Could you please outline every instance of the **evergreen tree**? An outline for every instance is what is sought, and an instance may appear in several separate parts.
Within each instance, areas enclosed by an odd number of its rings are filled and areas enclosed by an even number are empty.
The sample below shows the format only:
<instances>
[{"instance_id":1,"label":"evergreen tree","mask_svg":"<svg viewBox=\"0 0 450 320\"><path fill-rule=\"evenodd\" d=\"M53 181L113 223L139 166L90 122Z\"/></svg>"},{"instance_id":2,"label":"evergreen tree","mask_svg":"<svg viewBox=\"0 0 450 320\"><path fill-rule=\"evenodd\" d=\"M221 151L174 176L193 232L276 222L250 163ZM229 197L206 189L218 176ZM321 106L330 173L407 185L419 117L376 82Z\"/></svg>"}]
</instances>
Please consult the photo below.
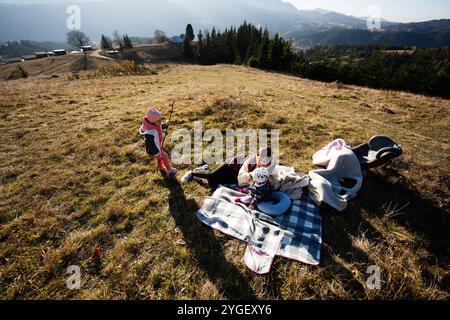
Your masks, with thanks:
<instances>
[{"instance_id":1,"label":"evergreen tree","mask_svg":"<svg viewBox=\"0 0 450 320\"><path fill-rule=\"evenodd\" d=\"M292 49L292 42L290 41L286 41L282 40L283 44L283 52L281 56L281 70L290 71L292 68L295 62L295 54Z\"/></svg>"},{"instance_id":2,"label":"evergreen tree","mask_svg":"<svg viewBox=\"0 0 450 320\"><path fill-rule=\"evenodd\" d=\"M234 28L231 28L225 35L225 39L224 39L227 52L227 57L225 62L228 63L233 63L236 59L237 55L236 48L236 33Z\"/></svg>"},{"instance_id":3,"label":"evergreen tree","mask_svg":"<svg viewBox=\"0 0 450 320\"><path fill-rule=\"evenodd\" d=\"M250 31L251 36L245 59L245 63L247 64L249 59L253 58L254 61L252 66L255 66L255 64L257 60L258 50L261 43L261 36L258 29L254 28L253 27Z\"/></svg>"},{"instance_id":4,"label":"evergreen tree","mask_svg":"<svg viewBox=\"0 0 450 320\"><path fill-rule=\"evenodd\" d=\"M133 48L132 42L131 41L128 35L126 33L123 37L123 48L125 49L129 49Z\"/></svg>"},{"instance_id":5,"label":"evergreen tree","mask_svg":"<svg viewBox=\"0 0 450 320\"><path fill-rule=\"evenodd\" d=\"M206 35L205 53L204 58L204 63L208 64L211 63L210 59L211 53L210 55L211 45L211 37L209 32L207 32Z\"/></svg>"},{"instance_id":6,"label":"evergreen tree","mask_svg":"<svg viewBox=\"0 0 450 320\"><path fill-rule=\"evenodd\" d=\"M197 36L198 39L197 44L197 53L196 53L198 61L202 62L203 57L204 53L203 42L203 35L201 30L200 30Z\"/></svg>"},{"instance_id":7,"label":"evergreen tree","mask_svg":"<svg viewBox=\"0 0 450 320\"><path fill-rule=\"evenodd\" d=\"M188 24L186 27L186 31L185 35L189 40L190 41L192 42L194 40L195 36L194 37L194 32L193 28L191 24Z\"/></svg>"},{"instance_id":8,"label":"evergreen tree","mask_svg":"<svg viewBox=\"0 0 450 320\"><path fill-rule=\"evenodd\" d=\"M192 45L191 42L188 37L185 37L183 44L183 56L188 59L191 60L194 58Z\"/></svg>"},{"instance_id":9,"label":"evergreen tree","mask_svg":"<svg viewBox=\"0 0 450 320\"><path fill-rule=\"evenodd\" d=\"M245 61L247 56L248 46L250 42L251 35L249 30L252 28L252 24L248 25L246 21L244 21L244 24L239 27L237 32L236 39L236 47L238 55L239 60L243 62L244 61Z\"/></svg>"},{"instance_id":10,"label":"evergreen tree","mask_svg":"<svg viewBox=\"0 0 450 320\"><path fill-rule=\"evenodd\" d=\"M190 60L195 60L196 56L193 51L192 42L194 38L194 34L193 29L191 24L186 25L186 32L185 37L183 43L183 53L184 57Z\"/></svg>"},{"instance_id":11,"label":"evergreen tree","mask_svg":"<svg viewBox=\"0 0 450 320\"><path fill-rule=\"evenodd\" d=\"M276 34L274 38L270 41L268 53L269 67L270 68L277 70L281 70L283 66L281 58L283 54L284 48L283 40L282 40L278 34Z\"/></svg>"},{"instance_id":12,"label":"evergreen tree","mask_svg":"<svg viewBox=\"0 0 450 320\"><path fill-rule=\"evenodd\" d=\"M112 43L111 39L106 36L102 34L101 39L101 49L106 50L111 50L112 48Z\"/></svg>"},{"instance_id":13,"label":"evergreen tree","mask_svg":"<svg viewBox=\"0 0 450 320\"><path fill-rule=\"evenodd\" d=\"M259 66L263 68L270 68L269 52L269 48L270 42L269 33L267 29L265 29L262 37L261 44L259 49L258 58Z\"/></svg>"}]
</instances>

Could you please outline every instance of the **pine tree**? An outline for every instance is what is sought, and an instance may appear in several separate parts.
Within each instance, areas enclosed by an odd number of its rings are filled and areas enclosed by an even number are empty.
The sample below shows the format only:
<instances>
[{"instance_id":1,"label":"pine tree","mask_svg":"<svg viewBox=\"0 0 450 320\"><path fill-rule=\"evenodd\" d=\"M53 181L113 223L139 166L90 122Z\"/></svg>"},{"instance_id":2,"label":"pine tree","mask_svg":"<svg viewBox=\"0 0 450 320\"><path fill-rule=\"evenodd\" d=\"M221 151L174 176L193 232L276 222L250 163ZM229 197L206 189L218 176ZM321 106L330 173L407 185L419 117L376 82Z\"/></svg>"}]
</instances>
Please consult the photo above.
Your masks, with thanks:
<instances>
[{"instance_id":1,"label":"pine tree","mask_svg":"<svg viewBox=\"0 0 450 320\"><path fill-rule=\"evenodd\" d=\"M283 52L281 56L281 70L290 71L290 70L294 64L295 60L295 55L292 49L292 42L290 41L286 41L282 40L283 46Z\"/></svg>"},{"instance_id":2,"label":"pine tree","mask_svg":"<svg viewBox=\"0 0 450 320\"><path fill-rule=\"evenodd\" d=\"M270 41L268 53L269 67L270 68L276 70L281 70L283 66L281 58L283 54L284 46L283 41L277 33L274 38Z\"/></svg>"},{"instance_id":3,"label":"pine tree","mask_svg":"<svg viewBox=\"0 0 450 320\"><path fill-rule=\"evenodd\" d=\"M188 37L189 41L193 41L195 37L194 35L194 31L192 25L190 24L189 23L186 27L186 32L185 34L187 39Z\"/></svg>"},{"instance_id":4,"label":"pine tree","mask_svg":"<svg viewBox=\"0 0 450 320\"><path fill-rule=\"evenodd\" d=\"M236 46L236 36L235 29L231 28L225 36L225 44L227 51L227 57L225 62L229 63L233 63L236 59L237 57Z\"/></svg>"},{"instance_id":5,"label":"pine tree","mask_svg":"<svg viewBox=\"0 0 450 320\"><path fill-rule=\"evenodd\" d=\"M183 56L188 59L191 60L194 58L192 46L191 42L188 37L185 37L183 44Z\"/></svg>"},{"instance_id":6,"label":"pine tree","mask_svg":"<svg viewBox=\"0 0 450 320\"><path fill-rule=\"evenodd\" d=\"M106 36L102 34L101 39L101 49L106 50L111 50L112 48L112 43L111 39L110 39Z\"/></svg>"},{"instance_id":7,"label":"pine tree","mask_svg":"<svg viewBox=\"0 0 450 320\"><path fill-rule=\"evenodd\" d=\"M197 53L196 53L198 61L201 63L203 58L204 53L203 40L203 35L201 31L202 30L200 30L197 36L198 39L197 44Z\"/></svg>"},{"instance_id":8,"label":"pine tree","mask_svg":"<svg viewBox=\"0 0 450 320\"><path fill-rule=\"evenodd\" d=\"M126 33L123 37L123 48L125 49L129 49L133 48L132 42L131 41L128 35Z\"/></svg>"},{"instance_id":9,"label":"pine tree","mask_svg":"<svg viewBox=\"0 0 450 320\"><path fill-rule=\"evenodd\" d=\"M269 33L267 29L265 29L263 33L258 55L259 66L262 68L270 68L269 53L269 48L270 42Z\"/></svg>"},{"instance_id":10,"label":"pine tree","mask_svg":"<svg viewBox=\"0 0 450 320\"><path fill-rule=\"evenodd\" d=\"M252 28L252 25L246 23L248 22L244 21L244 24L239 27L237 32L236 41L236 46L239 60L243 62L244 61L246 60L247 53L251 35L249 30Z\"/></svg>"},{"instance_id":11,"label":"pine tree","mask_svg":"<svg viewBox=\"0 0 450 320\"><path fill-rule=\"evenodd\" d=\"M253 61L252 66L256 66L256 62L258 53L258 49L261 43L261 38L258 29L254 28L252 28L250 32L251 36L245 59L245 64L248 64L249 59L253 57L254 63Z\"/></svg>"}]
</instances>

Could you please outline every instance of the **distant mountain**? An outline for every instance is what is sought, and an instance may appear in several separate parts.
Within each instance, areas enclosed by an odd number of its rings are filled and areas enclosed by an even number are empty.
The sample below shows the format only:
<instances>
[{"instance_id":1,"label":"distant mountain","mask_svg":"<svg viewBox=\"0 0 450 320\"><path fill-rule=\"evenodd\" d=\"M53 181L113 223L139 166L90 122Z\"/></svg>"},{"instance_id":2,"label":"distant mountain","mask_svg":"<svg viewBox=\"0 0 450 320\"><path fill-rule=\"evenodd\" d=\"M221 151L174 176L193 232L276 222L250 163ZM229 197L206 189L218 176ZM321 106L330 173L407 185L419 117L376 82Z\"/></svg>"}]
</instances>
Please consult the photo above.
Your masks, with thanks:
<instances>
[{"instance_id":1,"label":"distant mountain","mask_svg":"<svg viewBox=\"0 0 450 320\"><path fill-rule=\"evenodd\" d=\"M187 23L192 23L196 30L215 27L222 29L234 25L239 25L245 20L256 25L266 27L273 33L277 32L286 33L302 29L316 29L336 27L355 28L364 28L365 20L333 12L321 10L309 10L299 11L291 4L276 0L169 0L148 1L140 0L132 0L126 1L107 0L94 2L84 2L79 4L81 11L81 28L93 39L99 39L102 33L111 33L115 30L137 36L151 36L155 29L162 29L170 35L180 34L184 29ZM19 5L0 4L0 41L29 39L34 40L64 40L67 30L66 21L69 16L66 12L68 4L51 5L47 4Z\"/></svg>"},{"instance_id":2,"label":"distant mountain","mask_svg":"<svg viewBox=\"0 0 450 320\"><path fill-rule=\"evenodd\" d=\"M434 20L422 22L410 23L397 24L386 28L391 31L417 32L425 33L434 32L446 31L450 30L450 19L442 19L438 20Z\"/></svg>"},{"instance_id":3,"label":"distant mountain","mask_svg":"<svg viewBox=\"0 0 450 320\"><path fill-rule=\"evenodd\" d=\"M25 40L20 40L22 41L17 41L0 43L0 56L9 57L17 57L25 55L31 55L37 52L45 52L57 49L64 49L69 50L70 46L65 42L40 42Z\"/></svg>"},{"instance_id":4,"label":"distant mountain","mask_svg":"<svg viewBox=\"0 0 450 320\"><path fill-rule=\"evenodd\" d=\"M88 2L79 4L81 11L81 29L93 40L99 40L102 33L111 34L115 30L137 36L152 36L155 29L161 29L171 34L177 34L183 31L187 23L194 18L181 7L166 0L152 1L132 0L125 2L113 1ZM0 4L0 41L26 39L42 41L48 40L63 41L68 30L66 24L69 16L66 12L68 4L50 5L45 4L31 5L10 5Z\"/></svg>"},{"instance_id":5,"label":"distant mountain","mask_svg":"<svg viewBox=\"0 0 450 320\"><path fill-rule=\"evenodd\" d=\"M102 33L111 34L114 30L136 36L152 36L155 29L163 30L170 35L183 33L187 23L191 23L196 30L215 27L222 29L234 25L239 25L245 20L256 25L267 26L273 32L282 32L288 30L298 18L297 9L293 6L280 0L188 0L181 2L165 0L152 1L138 0L120 1L108 0L104 1L79 3L81 10L81 29L93 39L98 40ZM66 12L67 4L50 5L46 4L18 5L0 4L0 41L28 39L41 41L50 40L64 40L67 32L66 21L69 16Z\"/></svg>"},{"instance_id":6,"label":"distant mountain","mask_svg":"<svg viewBox=\"0 0 450 320\"><path fill-rule=\"evenodd\" d=\"M106 0L102 1L78 3L81 9L81 28L91 39L98 42L101 34L111 34L114 30L134 36L143 37L151 37L156 29L164 30L169 36L182 34L187 23L192 23L196 33L200 30L210 29L214 26L222 30L232 25L239 25L245 20L257 26L267 27L272 34L281 32L286 38L291 38L297 47L307 47L323 44L367 44L385 42L405 43L421 46L440 46L448 44L448 36L449 20L444 20L412 24L400 24L382 20L381 25L383 31L370 33L367 29L366 19L346 15L321 9L313 10L298 10L291 4L276 0L160 0L156 1L134 0L124 1ZM64 41L67 32L66 21L69 16L66 12L68 3L55 5L46 4L20 5L0 4L0 41L27 39L41 41Z\"/></svg>"},{"instance_id":7,"label":"distant mountain","mask_svg":"<svg viewBox=\"0 0 450 320\"><path fill-rule=\"evenodd\" d=\"M450 45L450 18L443 20L435 20L426 22L402 24L388 25L377 31L371 31L361 28L351 28L333 27L327 30L323 28L314 30L298 30L288 33L298 47L302 48L320 45L375 45L398 46L411 46L424 48L435 47L445 47Z\"/></svg>"}]
</instances>

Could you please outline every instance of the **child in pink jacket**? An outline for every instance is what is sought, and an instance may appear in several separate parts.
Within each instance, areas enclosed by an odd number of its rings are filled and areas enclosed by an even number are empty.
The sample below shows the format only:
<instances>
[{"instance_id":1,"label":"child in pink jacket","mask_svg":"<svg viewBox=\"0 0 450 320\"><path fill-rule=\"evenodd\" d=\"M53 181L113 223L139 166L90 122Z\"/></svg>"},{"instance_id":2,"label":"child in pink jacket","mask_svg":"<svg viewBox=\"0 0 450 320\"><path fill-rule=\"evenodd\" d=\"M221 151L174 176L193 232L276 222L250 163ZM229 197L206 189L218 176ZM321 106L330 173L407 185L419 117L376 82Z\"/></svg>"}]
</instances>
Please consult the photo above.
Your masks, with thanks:
<instances>
[{"instance_id":1,"label":"child in pink jacket","mask_svg":"<svg viewBox=\"0 0 450 320\"><path fill-rule=\"evenodd\" d=\"M139 133L144 136L145 142L145 148L147 153L151 156L155 157L158 164L158 168L161 172L165 172L170 175L175 175L177 171L171 165L169 157L167 153L163 148L163 144L164 138L163 129L167 128L167 124L161 124L162 114L155 108L150 108L147 112L142 122L142 124L139 130Z\"/></svg>"}]
</instances>

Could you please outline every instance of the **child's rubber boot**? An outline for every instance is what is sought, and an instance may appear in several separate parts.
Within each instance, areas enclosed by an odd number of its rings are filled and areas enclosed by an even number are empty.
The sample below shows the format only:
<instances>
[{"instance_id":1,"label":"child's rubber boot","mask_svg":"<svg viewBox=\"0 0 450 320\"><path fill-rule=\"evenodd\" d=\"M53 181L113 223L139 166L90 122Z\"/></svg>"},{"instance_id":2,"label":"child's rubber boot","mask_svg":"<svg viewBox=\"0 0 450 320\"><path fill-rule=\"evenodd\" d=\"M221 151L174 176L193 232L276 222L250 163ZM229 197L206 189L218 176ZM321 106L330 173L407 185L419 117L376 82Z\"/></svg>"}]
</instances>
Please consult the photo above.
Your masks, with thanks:
<instances>
[{"instance_id":1,"label":"child's rubber boot","mask_svg":"<svg viewBox=\"0 0 450 320\"><path fill-rule=\"evenodd\" d=\"M182 176L181 183L185 184L192 179L192 171L188 171L183 177Z\"/></svg>"}]
</instances>

